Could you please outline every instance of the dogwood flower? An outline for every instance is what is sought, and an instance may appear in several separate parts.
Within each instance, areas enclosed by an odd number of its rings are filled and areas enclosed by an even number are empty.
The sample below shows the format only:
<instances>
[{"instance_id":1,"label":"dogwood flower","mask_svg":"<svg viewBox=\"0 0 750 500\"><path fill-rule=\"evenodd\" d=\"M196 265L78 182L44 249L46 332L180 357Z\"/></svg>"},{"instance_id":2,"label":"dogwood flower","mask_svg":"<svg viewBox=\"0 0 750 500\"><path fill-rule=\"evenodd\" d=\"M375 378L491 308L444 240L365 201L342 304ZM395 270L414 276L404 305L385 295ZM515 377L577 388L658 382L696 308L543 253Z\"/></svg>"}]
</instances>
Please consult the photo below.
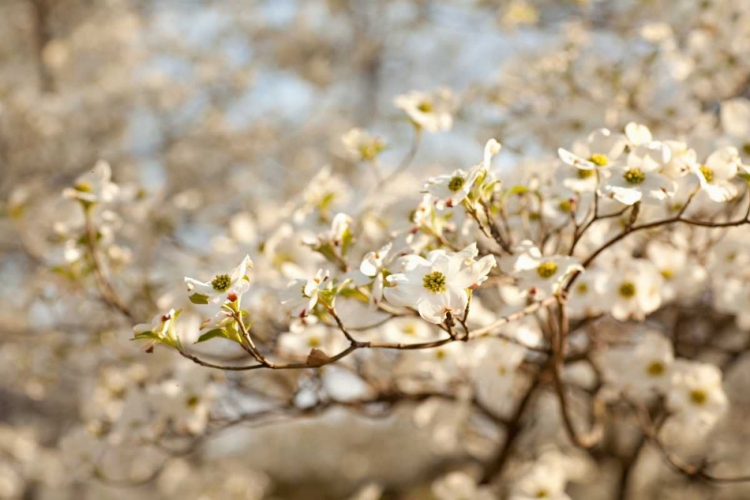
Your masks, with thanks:
<instances>
[{"instance_id":1,"label":"dogwood flower","mask_svg":"<svg viewBox=\"0 0 750 500\"><path fill-rule=\"evenodd\" d=\"M728 408L728 399L722 387L722 374L720 369L712 364L680 360L675 363L675 373L672 390L668 393L667 404L672 410L677 412L680 419L700 425L709 427L715 424Z\"/></svg>"},{"instance_id":2,"label":"dogwood flower","mask_svg":"<svg viewBox=\"0 0 750 500\"><path fill-rule=\"evenodd\" d=\"M616 272L611 273L607 294L611 313L614 318L623 321L630 319L637 319L641 320L648 314L656 310L662 304L662 298L660 292L663 280L655 266L645 259L636 259L630 261Z\"/></svg>"},{"instance_id":3,"label":"dogwood flower","mask_svg":"<svg viewBox=\"0 0 750 500\"><path fill-rule=\"evenodd\" d=\"M575 258L567 256L543 256L540 250L529 240L525 240L518 245L515 251L516 255L503 261L503 267L514 275L518 280L518 285L520 289L525 291L535 298L541 299L558 293L567 277L575 271L583 272L583 268Z\"/></svg>"},{"instance_id":4,"label":"dogwood flower","mask_svg":"<svg viewBox=\"0 0 750 500\"><path fill-rule=\"evenodd\" d=\"M435 198L435 205L438 209L451 208L461 203L471 192L474 187L477 180L487 175L493 156L497 154L501 149L501 145L494 139L490 139L485 146L484 159L482 163L476 165L467 171L461 169L455 170L451 175L443 175L429 179L425 185L424 190Z\"/></svg>"},{"instance_id":5,"label":"dogwood flower","mask_svg":"<svg viewBox=\"0 0 750 500\"><path fill-rule=\"evenodd\" d=\"M442 323L448 313L459 314L463 312L468 302L467 288L476 287L484 281L490 271L496 264L493 256L486 256L477 261L473 259L479 254L475 243L460 252L447 252L443 250L435 250L427 254L426 258L415 255L402 256L397 262L397 267L401 268L402 272L388 276L387 282L390 286L386 288L384 293L387 300L397 306L416 308L423 319L436 324Z\"/></svg>"},{"instance_id":6,"label":"dogwood flower","mask_svg":"<svg viewBox=\"0 0 750 500\"><path fill-rule=\"evenodd\" d=\"M601 365L608 382L619 388L627 390L634 390L637 394L652 390L662 391L669 388L672 378L672 368L674 361L673 349L670 340L660 333L655 331L646 331L634 340L632 344L628 344L613 347L603 352Z\"/></svg>"},{"instance_id":7,"label":"dogwood flower","mask_svg":"<svg viewBox=\"0 0 750 500\"><path fill-rule=\"evenodd\" d=\"M428 93L424 92L414 91L395 97L394 102L395 106L407 113L413 124L418 128L431 132L447 131L452 127L454 110L456 105L455 98L452 92L445 87Z\"/></svg>"},{"instance_id":8,"label":"dogwood flower","mask_svg":"<svg viewBox=\"0 0 750 500\"><path fill-rule=\"evenodd\" d=\"M567 482L567 478L561 463L557 460L553 460L548 457L544 456L535 463L528 466L525 472L515 484L511 491L510 500L535 500L539 499L552 500L570 500L570 498L565 492L565 487Z\"/></svg>"},{"instance_id":9,"label":"dogwood flower","mask_svg":"<svg viewBox=\"0 0 750 500\"><path fill-rule=\"evenodd\" d=\"M676 182L658 172L671 160L671 152L669 148L661 143L652 142L647 144L639 146L628 155L626 166L615 170L611 178L606 181L602 189L605 194L625 205L632 205L640 201L649 202L660 202L669 197L673 196L676 190Z\"/></svg>"},{"instance_id":10,"label":"dogwood flower","mask_svg":"<svg viewBox=\"0 0 750 500\"><path fill-rule=\"evenodd\" d=\"M172 309L167 314L157 314L153 319L151 324L139 324L133 327L134 336L133 340L144 342L143 349L148 352L151 352L156 344L161 343L177 348L180 348L180 340L175 329L175 325L180 312Z\"/></svg>"},{"instance_id":11,"label":"dogwood flower","mask_svg":"<svg viewBox=\"0 0 750 500\"><path fill-rule=\"evenodd\" d=\"M375 305L379 304L382 299L384 286L384 262L392 247L392 243L388 243L377 251L367 253L362 261L359 269L362 274L373 279L372 283L371 298L371 304Z\"/></svg>"},{"instance_id":12,"label":"dogwood flower","mask_svg":"<svg viewBox=\"0 0 750 500\"><path fill-rule=\"evenodd\" d=\"M735 197L738 193L737 186L732 183L737 175L742 164L737 149L733 147L729 146L713 152L707 159L704 165L700 165L694 164L693 170L698 177L702 191L706 193L710 199L716 202L725 202Z\"/></svg>"},{"instance_id":13,"label":"dogwood flower","mask_svg":"<svg viewBox=\"0 0 750 500\"><path fill-rule=\"evenodd\" d=\"M91 204L99 202L112 202L116 197L119 192L119 186L110 181L112 174L110 164L100 159L95 165L91 171L78 177L73 188L66 188L63 192L63 196L67 198L78 200L85 203Z\"/></svg>"},{"instance_id":14,"label":"dogwood flower","mask_svg":"<svg viewBox=\"0 0 750 500\"><path fill-rule=\"evenodd\" d=\"M341 139L343 145L350 159L354 161L371 161L375 159L382 150L386 148L387 143L383 137L371 134L364 130L357 128L353 128L343 135Z\"/></svg>"},{"instance_id":15,"label":"dogwood flower","mask_svg":"<svg viewBox=\"0 0 750 500\"><path fill-rule=\"evenodd\" d=\"M238 266L233 270L231 274L217 274L211 281L205 282L201 282L185 276L185 281L191 302L198 304L217 304L223 302L235 302L241 299L242 295L249 289L249 280L247 276L248 269L253 268L253 263L247 254Z\"/></svg>"},{"instance_id":16,"label":"dogwood flower","mask_svg":"<svg viewBox=\"0 0 750 500\"><path fill-rule=\"evenodd\" d=\"M437 500L493 500L495 496L489 487L480 487L474 479L466 473L461 471L454 471L435 481L432 486L432 492Z\"/></svg>"},{"instance_id":17,"label":"dogwood flower","mask_svg":"<svg viewBox=\"0 0 750 500\"><path fill-rule=\"evenodd\" d=\"M288 284L288 290L282 295L282 303L290 309L293 316L300 317L306 317L311 313L318 302L318 294L323 290L329 289L332 285L329 272L319 269L313 278L306 280L294 280Z\"/></svg>"},{"instance_id":18,"label":"dogwood flower","mask_svg":"<svg viewBox=\"0 0 750 500\"><path fill-rule=\"evenodd\" d=\"M587 137L585 141L577 141L573 144L572 151L561 148L558 149L558 154L561 160L565 163L580 169L592 171L598 168L609 168L619 165L619 160L624 151L627 144L625 136L618 134L614 134L607 129L603 128L593 132Z\"/></svg>"}]
</instances>

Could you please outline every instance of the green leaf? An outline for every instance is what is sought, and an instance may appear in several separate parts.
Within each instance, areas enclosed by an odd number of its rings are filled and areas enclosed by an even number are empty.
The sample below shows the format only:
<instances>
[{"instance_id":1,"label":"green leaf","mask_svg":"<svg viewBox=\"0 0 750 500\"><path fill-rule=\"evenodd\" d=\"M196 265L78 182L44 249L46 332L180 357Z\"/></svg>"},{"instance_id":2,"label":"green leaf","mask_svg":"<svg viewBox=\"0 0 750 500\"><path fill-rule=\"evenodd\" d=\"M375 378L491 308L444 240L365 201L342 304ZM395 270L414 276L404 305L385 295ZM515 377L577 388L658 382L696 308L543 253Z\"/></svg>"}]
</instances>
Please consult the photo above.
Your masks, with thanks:
<instances>
[{"instance_id":1,"label":"green leaf","mask_svg":"<svg viewBox=\"0 0 750 500\"><path fill-rule=\"evenodd\" d=\"M153 340L160 341L162 340L160 336L152 331L146 331L148 332L144 332L134 335L134 337L130 340Z\"/></svg>"},{"instance_id":2,"label":"green leaf","mask_svg":"<svg viewBox=\"0 0 750 500\"><path fill-rule=\"evenodd\" d=\"M212 339L218 337L228 338L228 335L226 331L222 329L214 329L200 336L195 343L199 343L207 341Z\"/></svg>"},{"instance_id":3,"label":"green leaf","mask_svg":"<svg viewBox=\"0 0 750 500\"><path fill-rule=\"evenodd\" d=\"M191 295L190 294L189 299L193 304L204 305L209 303L209 298L207 295L196 293L195 293Z\"/></svg>"}]
</instances>

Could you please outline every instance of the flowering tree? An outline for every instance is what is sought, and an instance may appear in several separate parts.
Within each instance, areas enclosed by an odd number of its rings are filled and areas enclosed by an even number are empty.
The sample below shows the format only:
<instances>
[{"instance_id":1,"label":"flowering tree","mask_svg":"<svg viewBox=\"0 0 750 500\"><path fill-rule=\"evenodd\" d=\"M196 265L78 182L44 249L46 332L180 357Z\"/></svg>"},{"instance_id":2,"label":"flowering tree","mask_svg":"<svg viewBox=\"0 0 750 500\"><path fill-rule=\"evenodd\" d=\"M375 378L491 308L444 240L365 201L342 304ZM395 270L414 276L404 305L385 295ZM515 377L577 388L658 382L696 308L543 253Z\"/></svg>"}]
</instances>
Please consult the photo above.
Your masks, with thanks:
<instances>
[{"instance_id":1,"label":"flowering tree","mask_svg":"<svg viewBox=\"0 0 750 500\"><path fill-rule=\"evenodd\" d=\"M213 54L170 31L173 13L125 1L92 3L105 32L119 25L121 38L111 37L118 58L99 70L145 72L131 84L96 81L97 110L142 106L137 114L90 143L87 131L65 127L83 87L85 58L70 55L110 53L84 36L96 23L54 29L52 3L38 0L9 4L8 11L35 14L37 64L21 66L39 79L38 100L8 82L8 111L1 107L3 165L9 178L3 223L12 245L2 270L4 298L0 400L0 498L26 498L54 488L96 497L295 498L563 499L572 498L743 498L750 482L746 429L749 316L750 134L750 10L741 2L634 2L557 5L515 0L501 6L368 2L312 2L292 15L259 4L254 24L231 2L217 2L193 15L211 18L212 45L247 35L259 52L252 66L261 76L285 69L337 103L360 86L366 102L325 109L338 120L318 120L294 142L282 131L294 120L239 119L230 112L262 104L283 86L277 78L263 94L244 81L224 87L228 74L211 65ZM393 34L439 39L444 7L458 19L491 18L481 26L511 43L531 34L537 42L517 49L492 77L456 73L453 90L424 69L421 91L383 77L404 75L386 62L433 57L445 67L445 51L425 54ZM26 164L59 161L66 171L85 159L90 163L78 177L23 179ZM201 70L185 84L167 70L186 60ZM312 148L308 159L273 164L288 158L289 145ZM229 59L218 62L240 79L248 68ZM450 45L467 55L472 45L456 39ZM282 98L292 103L306 88L297 88ZM144 129L159 139L131 138ZM139 25L142 37L124 36Z\"/></svg>"}]
</instances>

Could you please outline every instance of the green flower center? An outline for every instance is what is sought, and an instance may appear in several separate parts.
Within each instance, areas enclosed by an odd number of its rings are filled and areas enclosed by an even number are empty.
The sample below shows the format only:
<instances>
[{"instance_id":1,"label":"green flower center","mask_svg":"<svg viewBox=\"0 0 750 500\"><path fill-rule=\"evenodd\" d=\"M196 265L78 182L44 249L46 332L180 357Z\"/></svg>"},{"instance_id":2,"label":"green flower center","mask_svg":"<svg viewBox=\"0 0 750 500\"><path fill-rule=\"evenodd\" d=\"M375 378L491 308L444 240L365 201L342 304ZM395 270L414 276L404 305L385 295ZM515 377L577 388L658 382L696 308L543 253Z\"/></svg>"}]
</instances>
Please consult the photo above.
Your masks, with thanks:
<instances>
[{"instance_id":1,"label":"green flower center","mask_svg":"<svg viewBox=\"0 0 750 500\"><path fill-rule=\"evenodd\" d=\"M707 182L709 183L713 182L714 178L714 171L710 168L704 165L703 165L699 167L699 169L702 174Z\"/></svg>"},{"instance_id":2,"label":"green flower center","mask_svg":"<svg viewBox=\"0 0 750 500\"><path fill-rule=\"evenodd\" d=\"M447 354L446 353L443 349L437 349L435 353L435 357L437 360L441 360L445 358Z\"/></svg>"},{"instance_id":3,"label":"green flower center","mask_svg":"<svg viewBox=\"0 0 750 500\"><path fill-rule=\"evenodd\" d=\"M639 169L635 168L627 171L623 176L626 181L631 184L639 184L645 181L646 175Z\"/></svg>"},{"instance_id":4,"label":"green flower center","mask_svg":"<svg viewBox=\"0 0 750 500\"><path fill-rule=\"evenodd\" d=\"M581 179L586 179L592 177L594 174L594 170L588 169L578 169L578 178Z\"/></svg>"},{"instance_id":5,"label":"green flower center","mask_svg":"<svg viewBox=\"0 0 750 500\"><path fill-rule=\"evenodd\" d=\"M186 406L189 408L193 408L195 407L199 404L200 400L198 396L193 395L186 400Z\"/></svg>"},{"instance_id":6,"label":"green flower center","mask_svg":"<svg viewBox=\"0 0 750 500\"><path fill-rule=\"evenodd\" d=\"M674 271L670 269L663 269L660 273L664 279L669 280L673 278L674 276Z\"/></svg>"},{"instance_id":7,"label":"green flower center","mask_svg":"<svg viewBox=\"0 0 750 500\"><path fill-rule=\"evenodd\" d=\"M593 163L598 166L605 166L609 164L609 161L607 156L602 154L592 154L589 159L590 162Z\"/></svg>"},{"instance_id":8,"label":"green flower center","mask_svg":"<svg viewBox=\"0 0 750 500\"><path fill-rule=\"evenodd\" d=\"M647 370L648 375L653 377L657 377L663 375L666 369L665 364L659 361L654 361L648 365Z\"/></svg>"},{"instance_id":9,"label":"green flower center","mask_svg":"<svg viewBox=\"0 0 750 500\"><path fill-rule=\"evenodd\" d=\"M699 389L690 391L690 401L696 405L701 406L705 404L708 398L707 392Z\"/></svg>"},{"instance_id":10,"label":"green flower center","mask_svg":"<svg viewBox=\"0 0 750 500\"><path fill-rule=\"evenodd\" d=\"M630 282L625 282L620 285L619 290L619 295L626 299L630 299L635 296L636 292L636 287L634 283Z\"/></svg>"},{"instance_id":11,"label":"green flower center","mask_svg":"<svg viewBox=\"0 0 750 500\"><path fill-rule=\"evenodd\" d=\"M216 276L211 282L213 289L220 292L224 292L230 287L231 283L231 279L229 275L225 274L221 274Z\"/></svg>"},{"instance_id":12,"label":"green flower center","mask_svg":"<svg viewBox=\"0 0 750 500\"><path fill-rule=\"evenodd\" d=\"M438 271L435 271L424 276L423 281L423 286L428 290L434 293L438 293L445 292L447 289L446 284L447 280L444 274Z\"/></svg>"},{"instance_id":13,"label":"green flower center","mask_svg":"<svg viewBox=\"0 0 750 500\"><path fill-rule=\"evenodd\" d=\"M576 290L579 294L586 294L588 291L588 285L585 283L581 283L577 285Z\"/></svg>"},{"instance_id":14,"label":"green flower center","mask_svg":"<svg viewBox=\"0 0 750 500\"><path fill-rule=\"evenodd\" d=\"M545 489L541 489L535 494L536 498L547 498L549 495L548 491Z\"/></svg>"},{"instance_id":15,"label":"green flower center","mask_svg":"<svg viewBox=\"0 0 750 500\"><path fill-rule=\"evenodd\" d=\"M558 207L561 212L568 213L572 211L572 203L568 200L564 200L559 203Z\"/></svg>"},{"instance_id":16,"label":"green flower center","mask_svg":"<svg viewBox=\"0 0 750 500\"><path fill-rule=\"evenodd\" d=\"M747 155L750 155L750 142L747 142L743 144L741 150L742 148L743 153Z\"/></svg>"},{"instance_id":17,"label":"green flower center","mask_svg":"<svg viewBox=\"0 0 750 500\"><path fill-rule=\"evenodd\" d=\"M459 191L464 185L466 180L462 177L458 176L453 176L455 177L451 178L448 184L448 187L450 191L455 192Z\"/></svg>"},{"instance_id":18,"label":"green flower center","mask_svg":"<svg viewBox=\"0 0 750 500\"><path fill-rule=\"evenodd\" d=\"M417 107L417 109L421 112L426 113L430 113L433 109L433 107L431 103L426 101L422 101Z\"/></svg>"},{"instance_id":19,"label":"green flower center","mask_svg":"<svg viewBox=\"0 0 750 500\"><path fill-rule=\"evenodd\" d=\"M558 265L555 262L549 261L543 263L538 266L537 271L538 275L542 278L547 279L555 275L558 269Z\"/></svg>"}]
</instances>

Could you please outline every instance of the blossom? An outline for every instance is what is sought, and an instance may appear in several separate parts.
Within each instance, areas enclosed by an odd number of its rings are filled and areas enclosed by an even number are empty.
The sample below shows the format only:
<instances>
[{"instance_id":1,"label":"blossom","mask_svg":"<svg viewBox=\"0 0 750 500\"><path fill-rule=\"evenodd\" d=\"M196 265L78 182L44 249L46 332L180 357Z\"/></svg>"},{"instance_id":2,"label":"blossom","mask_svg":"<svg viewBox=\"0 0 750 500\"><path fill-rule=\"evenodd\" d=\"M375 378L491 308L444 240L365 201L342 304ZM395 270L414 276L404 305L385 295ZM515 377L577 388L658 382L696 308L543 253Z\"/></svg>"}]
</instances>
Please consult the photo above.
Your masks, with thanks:
<instances>
[{"instance_id":1,"label":"blossom","mask_svg":"<svg viewBox=\"0 0 750 500\"><path fill-rule=\"evenodd\" d=\"M382 300L384 284L384 262L392 247L392 243L388 243L377 251L367 253L361 262L359 270L364 275L373 279L373 284L371 294L371 303L376 306Z\"/></svg>"},{"instance_id":2,"label":"blossom","mask_svg":"<svg viewBox=\"0 0 750 500\"><path fill-rule=\"evenodd\" d=\"M443 250L435 250L427 254L426 258L415 255L402 256L396 263L404 271L388 276L387 282L390 286L385 289L385 296L388 301L397 306L416 308L423 319L436 324L442 323L448 313L462 313L468 302L467 288L475 287L482 283L496 263L493 256L485 256L478 261L474 260L478 253L475 243L460 252L447 252Z\"/></svg>"},{"instance_id":3,"label":"blossom","mask_svg":"<svg viewBox=\"0 0 750 500\"><path fill-rule=\"evenodd\" d=\"M425 185L424 190L435 198L435 204L438 209L442 209L446 207L451 208L459 204L469 195L478 179L483 178L487 174L492 158L501 150L501 145L494 139L490 139L485 146L484 159L482 163L476 165L467 171L460 169L455 170L452 174L439 176L429 179Z\"/></svg>"},{"instance_id":4,"label":"blossom","mask_svg":"<svg viewBox=\"0 0 750 500\"><path fill-rule=\"evenodd\" d=\"M307 280L294 280L289 283L287 292L283 294L282 303L291 310L293 316L301 317L305 317L310 314L318 302L320 292L331 287L330 275L328 271L318 270L315 276Z\"/></svg>"},{"instance_id":5,"label":"blossom","mask_svg":"<svg viewBox=\"0 0 750 500\"><path fill-rule=\"evenodd\" d=\"M454 471L435 481L432 485L432 492L437 500L492 500L496 497L492 492L491 488L478 486L476 481L466 473L461 471Z\"/></svg>"},{"instance_id":6,"label":"blossom","mask_svg":"<svg viewBox=\"0 0 750 500\"><path fill-rule=\"evenodd\" d=\"M713 364L680 360L675 364L675 375L673 381L673 389L669 392L667 401L668 407L677 412L680 419L700 425L711 427L721 417L728 407L727 397L722 387L722 371Z\"/></svg>"},{"instance_id":7,"label":"blossom","mask_svg":"<svg viewBox=\"0 0 750 500\"><path fill-rule=\"evenodd\" d=\"M633 389L638 393L650 390L667 390L671 382L674 359L673 347L670 340L660 333L655 331L645 331L631 343L620 346L616 346L605 351L602 355L603 361L601 365L608 381L619 388L626 389Z\"/></svg>"},{"instance_id":8,"label":"blossom","mask_svg":"<svg viewBox=\"0 0 750 500\"><path fill-rule=\"evenodd\" d=\"M305 356L309 354L312 349L317 349L329 355L333 355L342 350L345 346L345 338L338 332L332 330L321 324L316 324L297 332L287 332L280 335L278 341L278 348L281 353L288 356Z\"/></svg>"},{"instance_id":9,"label":"blossom","mask_svg":"<svg viewBox=\"0 0 750 500\"><path fill-rule=\"evenodd\" d=\"M619 160L625 149L626 143L626 138L620 134L614 134L607 129L603 128L593 132L587 137L585 141L578 141L574 143L571 151L561 148L558 149L558 155L563 162L574 167L585 170L595 170L598 168L610 168L619 164Z\"/></svg>"},{"instance_id":10,"label":"blossom","mask_svg":"<svg viewBox=\"0 0 750 500\"><path fill-rule=\"evenodd\" d=\"M551 456L545 455L538 461L528 466L517 482L516 482L511 491L510 500L534 500L542 498L546 500L570 500L570 498L565 492L565 488L567 481L566 473L561 462L556 459L553 460Z\"/></svg>"},{"instance_id":11,"label":"blossom","mask_svg":"<svg viewBox=\"0 0 750 500\"><path fill-rule=\"evenodd\" d=\"M442 88L428 93L416 91L412 91L407 94L397 96L394 100L395 106L407 113L409 117L416 127L424 129L429 132L447 131L452 127L455 104L454 94L448 89Z\"/></svg>"},{"instance_id":12,"label":"blossom","mask_svg":"<svg viewBox=\"0 0 750 500\"><path fill-rule=\"evenodd\" d=\"M247 254L238 266L233 270L231 274L217 274L211 281L205 282L201 282L185 276L185 281L191 302L198 304L218 304L225 301L230 302L235 302L240 300L242 295L249 289L249 280L247 276L248 269L253 268L253 263Z\"/></svg>"},{"instance_id":13,"label":"blossom","mask_svg":"<svg viewBox=\"0 0 750 500\"><path fill-rule=\"evenodd\" d=\"M622 322L629 319L643 319L648 314L656 310L661 304L662 300L660 292L663 280L657 269L648 261L641 259L636 259L629 262L621 268L611 274L607 293L611 315Z\"/></svg>"},{"instance_id":14,"label":"blossom","mask_svg":"<svg viewBox=\"0 0 750 500\"><path fill-rule=\"evenodd\" d=\"M385 148L387 144L384 138L376 135L371 134L364 130L357 128L353 128L343 135L341 139L343 145L350 159L354 161L359 161L363 160L368 161L374 160L378 155Z\"/></svg>"},{"instance_id":15,"label":"blossom","mask_svg":"<svg viewBox=\"0 0 750 500\"><path fill-rule=\"evenodd\" d=\"M511 258L505 258L502 265L518 279L518 287L526 291L535 298L542 299L559 292L566 279L575 271L583 272L583 268L575 258L561 255L543 256L540 250L528 239L519 244L515 251L516 255Z\"/></svg>"},{"instance_id":16,"label":"blossom","mask_svg":"<svg viewBox=\"0 0 750 500\"><path fill-rule=\"evenodd\" d=\"M735 197L738 191L736 186L732 182L737 175L742 164L737 149L733 147L729 146L712 153L703 165L694 164L693 171L697 175L700 182L701 190L707 194L710 199L716 202L725 202Z\"/></svg>"},{"instance_id":17,"label":"blossom","mask_svg":"<svg viewBox=\"0 0 750 500\"><path fill-rule=\"evenodd\" d=\"M526 348L503 339L489 338L477 343L473 353L474 363L472 370L472 375L476 383L479 396L487 402L495 401L498 396L509 395L513 389L516 378L516 371L525 358Z\"/></svg>"},{"instance_id":18,"label":"blossom","mask_svg":"<svg viewBox=\"0 0 750 500\"><path fill-rule=\"evenodd\" d=\"M625 205L632 205L641 201L648 202L661 201L674 195L676 188L674 181L658 172L671 160L671 150L662 143L652 142L638 147L628 155L627 165L615 170L611 178L607 180L602 189L605 194Z\"/></svg>"},{"instance_id":19,"label":"blossom","mask_svg":"<svg viewBox=\"0 0 750 500\"><path fill-rule=\"evenodd\" d=\"M157 314L152 320L151 324L139 324L133 327L133 330L135 335L133 340L144 341L144 350L151 351L157 343L164 343L176 348L180 348L180 339L176 332L175 327L176 321L181 311L172 309L167 314Z\"/></svg>"},{"instance_id":20,"label":"blossom","mask_svg":"<svg viewBox=\"0 0 750 500\"><path fill-rule=\"evenodd\" d=\"M66 188L63 192L63 196L67 198L78 200L84 203L93 204L99 202L113 202L119 192L119 187L111 181L112 172L109 163L103 160L99 160L90 172L84 174L77 178L73 188Z\"/></svg>"}]
</instances>

